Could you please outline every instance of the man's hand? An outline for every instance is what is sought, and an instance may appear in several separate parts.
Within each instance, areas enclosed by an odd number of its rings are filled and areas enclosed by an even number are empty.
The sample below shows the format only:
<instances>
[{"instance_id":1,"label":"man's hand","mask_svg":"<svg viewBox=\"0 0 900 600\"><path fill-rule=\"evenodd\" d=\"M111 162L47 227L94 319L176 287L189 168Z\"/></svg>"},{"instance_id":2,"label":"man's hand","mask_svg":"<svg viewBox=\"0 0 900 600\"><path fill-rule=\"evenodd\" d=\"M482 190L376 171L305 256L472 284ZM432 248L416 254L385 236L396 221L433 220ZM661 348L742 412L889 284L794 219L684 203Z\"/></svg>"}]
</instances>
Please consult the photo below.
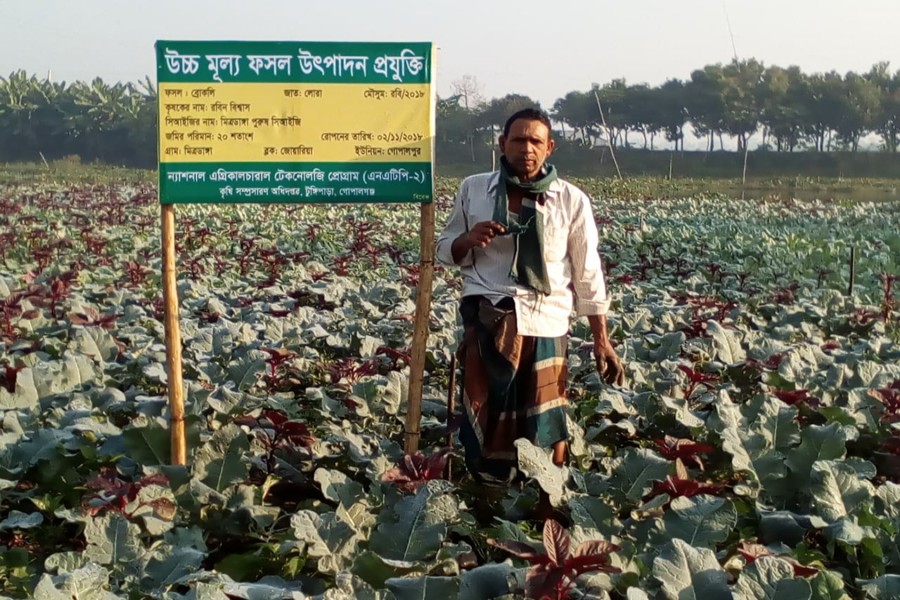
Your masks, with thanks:
<instances>
[{"instance_id":1,"label":"man's hand","mask_svg":"<svg viewBox=\"0 0 900 600\"><path fill-rule=\"evenodd\" d=\"M502 235L505 231L504 226L495 221L482 221L474 225L470 230L456 238L453 242L451 248L452 255L455 262L459 263L468 252L474 248L484 248L488 246L497 235Z\"/></svg>"},{"instance_id":2,"label":"man's hand","mask_svg":"<svg viewBox=\"0 0 900 600\"><path fill-rule=\"evenodd\" d=\"M483 248L490 244L496 236L505 233L505 228L501 224L495 221L484 221L476 224L466 234L470 247L478 247Z\"/></svg>"},{"instance_id":3,"label":"man's hand","mask_svg":"<svg viewBox=\"0 0 900 600\"><path fill-rule=\"evenodd\" d=\"M595 363L598 373L605 382L611 385L615 384L620 386L624 385L625 377L625 373L624 368L614 349L608 339L599 343L595 341L594 348L594 353Z\"/></svg>"},{"instance_id":4,"label":"man's hand","mask_svg":"<svg viewBox=\"0 0 900 600\"><path fill-rule=\"evenodd\" d=\"M598 373L605 382L611 385L624 385L624 368L615 351L610 341L607 329L606 315L593 315L588 317L593 336L593 352Z\"/></svg>"}]
</instances>

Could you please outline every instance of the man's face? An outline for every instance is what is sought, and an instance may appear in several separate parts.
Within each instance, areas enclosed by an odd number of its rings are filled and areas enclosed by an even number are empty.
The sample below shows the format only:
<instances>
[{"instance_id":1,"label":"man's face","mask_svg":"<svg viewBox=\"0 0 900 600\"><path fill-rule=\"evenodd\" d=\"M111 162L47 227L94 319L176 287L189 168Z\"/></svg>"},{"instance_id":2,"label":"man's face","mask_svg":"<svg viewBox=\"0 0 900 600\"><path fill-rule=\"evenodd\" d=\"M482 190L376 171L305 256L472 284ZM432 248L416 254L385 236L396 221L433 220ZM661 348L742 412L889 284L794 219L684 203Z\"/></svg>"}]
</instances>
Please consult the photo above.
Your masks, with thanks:
<instances>
[{"instance_id":1,"label":"man's face","mask_svg":"<svg viewBox=\"0 0 900 600\"><path fill-rule=\"evenodd\" d=\"M550 130L539 120L517 119L512 123L508 135L500 135L499 142L501 151L516 174L524 181L532 181L538 176L545 161L554 148L554 143L550 136Z\"/></svg>"}]
</instances>

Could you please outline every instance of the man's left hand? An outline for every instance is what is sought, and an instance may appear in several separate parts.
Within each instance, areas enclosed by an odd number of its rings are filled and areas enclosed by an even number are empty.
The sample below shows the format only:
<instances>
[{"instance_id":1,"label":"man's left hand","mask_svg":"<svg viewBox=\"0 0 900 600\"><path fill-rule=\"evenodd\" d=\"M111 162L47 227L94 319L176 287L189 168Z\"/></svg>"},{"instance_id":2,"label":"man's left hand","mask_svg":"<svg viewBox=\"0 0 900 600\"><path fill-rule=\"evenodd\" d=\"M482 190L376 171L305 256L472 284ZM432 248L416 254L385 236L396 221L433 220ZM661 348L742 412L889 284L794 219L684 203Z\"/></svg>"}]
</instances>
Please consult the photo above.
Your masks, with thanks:
<instances>
[{"instance_id":1,"label":"man's left hand","mask_svg":"<svg viewBox=\"0 0 900 600\"><path fill-rule=\"evenodd\" d=\"M625 370L620 360L608 339L594 344L594 354L596 367L599 375L605 382L611 385L615 384L620 386L624 385L625 377Z\"/></svg>"}]
</instances>

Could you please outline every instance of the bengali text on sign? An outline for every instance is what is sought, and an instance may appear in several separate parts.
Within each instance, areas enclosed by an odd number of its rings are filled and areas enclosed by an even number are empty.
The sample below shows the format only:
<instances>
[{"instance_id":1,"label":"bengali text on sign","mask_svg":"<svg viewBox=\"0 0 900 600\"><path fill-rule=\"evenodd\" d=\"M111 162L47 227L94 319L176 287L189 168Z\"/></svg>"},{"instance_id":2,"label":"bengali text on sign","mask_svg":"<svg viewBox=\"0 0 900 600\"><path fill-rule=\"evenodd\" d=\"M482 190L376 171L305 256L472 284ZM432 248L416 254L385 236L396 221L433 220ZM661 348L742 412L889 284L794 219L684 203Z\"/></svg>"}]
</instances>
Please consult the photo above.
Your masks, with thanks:
<instances>
[{"instance_id":1,"label":"bengali text on sign","mask_svg":"<svg viewBox=\"0 0 900 600\"><path fill-rule=\"evenodd\" d=\"M432 153L434 132L433 47L428 43L158 42L160 199L164 203L211 202L426 202L433 199Z\"/></svg>"}]
</instances>

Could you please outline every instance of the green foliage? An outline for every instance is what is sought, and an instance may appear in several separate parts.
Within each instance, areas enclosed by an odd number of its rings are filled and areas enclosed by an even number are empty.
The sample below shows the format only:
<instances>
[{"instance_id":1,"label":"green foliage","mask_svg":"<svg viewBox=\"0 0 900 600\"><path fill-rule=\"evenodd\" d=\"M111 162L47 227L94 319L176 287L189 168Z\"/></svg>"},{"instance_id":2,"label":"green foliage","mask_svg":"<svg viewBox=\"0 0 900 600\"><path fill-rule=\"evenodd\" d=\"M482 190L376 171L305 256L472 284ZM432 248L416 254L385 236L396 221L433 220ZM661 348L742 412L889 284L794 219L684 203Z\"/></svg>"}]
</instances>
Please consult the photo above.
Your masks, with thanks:
<instances>
[{"instance_id":1,"label":"green foliage","mask_svg":"<svg viewBox=\"0 0 900 600\"><path fill-rule=\"evenodd\" d=\"M457 342L457 271L437 269L428 353L421 456L403 458L408 352L415 306L417 211L382 206L186 206L179 209L179 274L189 456L188 466L170 467L164 337L159 289L158 208L152 187L140 184L12 184L0 192L0 401L0 594L16 597L294 598L486 597L528 588L527 573L553 592L628 598L893 598L900 569L900 490L897 311L882 281L900 270L897 201L751 200L700 191L703 181L580 179L594 196L613 308L609 327L628 370L628 388L605 387L594 372L586 321L576 321L570 343L572 461L563 470L525 439L517 442L523 481L498 489L475 485L459 466L459 451L443 454L448 366ZM526 563L566 555L580 567L592 565L576 548L614 547L606 572L586 573L558 587L550 571ZM568 526L542 541L538 499L543 490ZM438 222L445 220L456 181L439 180ZM849 247L857 248L856 287L847 295ZM828 187L837 182L791 180L791 184ZM445 481L442 460L449 457L454 477ZM494 549L518 548L511 558Z\"/></svg>"}]
</instances>

